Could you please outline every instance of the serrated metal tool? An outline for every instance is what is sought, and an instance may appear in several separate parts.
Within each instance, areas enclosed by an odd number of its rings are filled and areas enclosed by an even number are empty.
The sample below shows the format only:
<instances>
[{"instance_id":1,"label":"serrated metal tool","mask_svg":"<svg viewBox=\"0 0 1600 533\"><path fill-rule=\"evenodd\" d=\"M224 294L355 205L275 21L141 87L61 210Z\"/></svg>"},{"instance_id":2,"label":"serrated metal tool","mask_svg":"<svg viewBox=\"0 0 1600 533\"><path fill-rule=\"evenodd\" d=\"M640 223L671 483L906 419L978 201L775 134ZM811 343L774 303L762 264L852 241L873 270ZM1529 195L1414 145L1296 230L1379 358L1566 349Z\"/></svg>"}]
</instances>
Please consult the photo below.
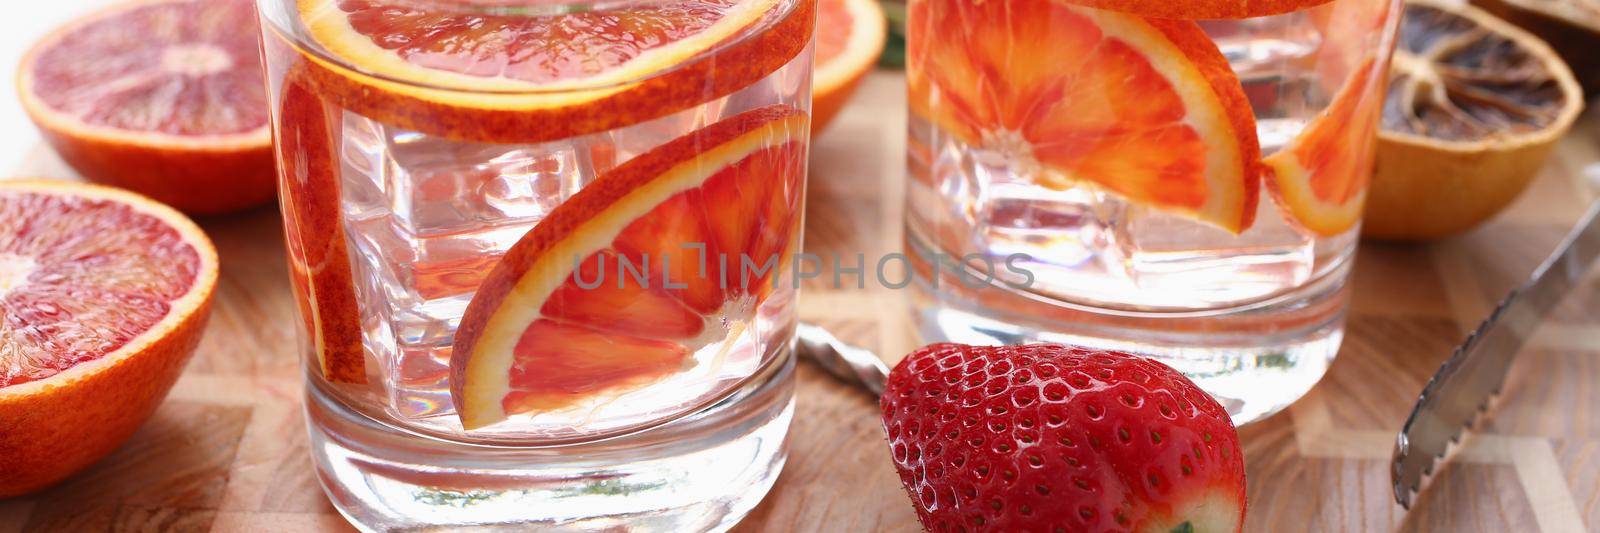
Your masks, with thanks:
<instances>
[{"instance_id":1,"label":"serrated metal tool","mask_svg":"<svg viewBox=\"0 0 1600 533\"><path fill-rule=\"evenodd\" d=\"M1600 252L1600 201L1596 201L1555 250L1525 282L1507 294L1494 310L1456 349L1426 385L1396 440L1391 467L1391 476L1396 502L1409 509L1413 498L1449 449L1489 406L1492 399L1498 394L1514 358L1551 310L1576 286Z\"/></svg>"}]
</instances>

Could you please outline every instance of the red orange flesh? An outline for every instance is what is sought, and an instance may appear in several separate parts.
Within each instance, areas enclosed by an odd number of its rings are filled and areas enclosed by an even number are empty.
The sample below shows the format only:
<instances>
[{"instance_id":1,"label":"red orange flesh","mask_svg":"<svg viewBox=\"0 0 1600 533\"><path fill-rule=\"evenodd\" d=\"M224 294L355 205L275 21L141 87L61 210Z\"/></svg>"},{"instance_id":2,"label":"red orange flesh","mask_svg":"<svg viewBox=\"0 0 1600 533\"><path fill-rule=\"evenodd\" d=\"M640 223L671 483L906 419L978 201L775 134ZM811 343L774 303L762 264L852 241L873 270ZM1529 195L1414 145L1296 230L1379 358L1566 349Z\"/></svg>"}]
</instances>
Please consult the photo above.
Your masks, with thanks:
<instances>
[{"instance_id":1,"label":"red orange flesh","mask_svg":"<svg viewBox=\"0 0 1600 533\"><path fill-rule=\"evenodd\" d=\"M113 7L64 26L38 42L21 61L17 88L24 108L62 158L88 179L134 190L185 211L200 214L224 213L262 204L273 196L273 167L267 127L267 104L261 71L254 5L250 0L144 0Z\"/></svg>"},{"instance_id":2,"label":"red orange flesh","mask_svg":"<svg viewBox=\"0 0 1600 533\"><path fill-rule=\"evenodd\" d=\"M194 350L206 322L217 273L217 253L198 227L173 209L121 190L70 182L0 181L0 429L0 498L26 493L55 483L112 451L154 411Z\"/></svg>"},{"instance_id":3,"label":"red orange flesh","mask_svg":"<svg viewBox=\"0 0 1600 533\"><path fill-rule=\"evenodd\" d=\"M777 105L737 115L679 138L631 160L604 175L557 208L511 248L478 289L458 328L452 361L452 394L464 426L470 430L497 422L513 414L556 410L607 394L621 394L684 369L693 351L728 336L727 326L712 316L747 321L762 299L774 273L748 276L736 266L721 271L715 258L702 271L698 252L680 245L703 245L708 258L727 257L734 265L745 256L760 264L789 250L796 230L804 169L807 116L792 107ZM620 273L619 257L639 266L643 280Z\"/></svg>"}]
</instances>

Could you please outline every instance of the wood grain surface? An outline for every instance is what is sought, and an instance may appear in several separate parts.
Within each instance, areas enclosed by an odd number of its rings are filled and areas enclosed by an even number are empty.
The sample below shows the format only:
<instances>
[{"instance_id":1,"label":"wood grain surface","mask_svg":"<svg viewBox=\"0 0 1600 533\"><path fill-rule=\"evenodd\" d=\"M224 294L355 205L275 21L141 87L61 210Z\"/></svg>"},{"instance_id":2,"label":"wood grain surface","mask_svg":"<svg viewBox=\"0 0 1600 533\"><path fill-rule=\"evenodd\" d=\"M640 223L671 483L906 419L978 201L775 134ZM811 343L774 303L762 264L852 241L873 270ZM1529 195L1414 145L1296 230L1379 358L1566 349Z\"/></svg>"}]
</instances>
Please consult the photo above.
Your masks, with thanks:
<instances>
[{"instance_id":1,"label":"wood grain surface","mask_svg":"<svg viewBox=\"0 0 1600 533\"><path fill-rule=\"evenodd\" d=\"M1395 433L1426 379L1464 334L1548 252L1595 194L1588 183L1600 176L1600 121L1591 114L1562 145L1538 181L1506 215L1463 237L1426 245L1364 243L1355 267L1353 305L1343 350L1322 382L1291 409L1241 429L1246 454L1250 500L1246 531L1523 531L1574 532L1600 526L1600 285L1592 277L1554 315L1512 369L1506 392L1481 432L1467 439L1455 461L1442 470L1409 514L1391 501L1387 467ZM265 208L239 216L200 220L218 246L223 270L212 325L186 373L162 408L124 447L97 465L44 493L0 502L0 532L133 530L216 531L337 531L349 528L320 493L306 448L290 297L277 211ZM873 399L802 363L790 461L773 491L742 524L740 531L914 531L919 529L889 461ZM814 142L805 246L813 252L886 253L900 248L904 165L903 83L898 73L874 73L833 127ZM801 318L822 324L849 341L875 348L892 362L914 346L901 293L880 288L833 290L812 286L802 296ZM73 175L41 147L17 175L69 178Z\"/></svg>"}]
</instances>

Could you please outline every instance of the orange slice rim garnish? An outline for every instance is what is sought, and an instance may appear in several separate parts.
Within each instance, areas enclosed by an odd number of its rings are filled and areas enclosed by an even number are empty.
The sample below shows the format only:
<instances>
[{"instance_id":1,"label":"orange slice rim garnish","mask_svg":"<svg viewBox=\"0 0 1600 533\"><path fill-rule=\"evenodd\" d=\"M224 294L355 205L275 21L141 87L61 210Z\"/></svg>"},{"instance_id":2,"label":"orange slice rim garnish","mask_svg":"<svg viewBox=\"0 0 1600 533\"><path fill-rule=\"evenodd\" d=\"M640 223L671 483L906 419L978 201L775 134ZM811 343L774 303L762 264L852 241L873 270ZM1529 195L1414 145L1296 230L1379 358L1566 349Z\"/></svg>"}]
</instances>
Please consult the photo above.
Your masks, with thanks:
<instances>
[{"instance_id":1,"label":"orange slice rim garnish","mask_svg":"<svg viewBox=\"0 0 1600 533\"><path fill-rule=\"evenodd\" d=\"M809 44L815 18L815 0L797 0L787 12L778 12L786 0L741 0L723 17L693 36L652 49L623 63L621 68L575 81L536 83L502 77L481 77L415 66L371 42L371 38L355 30L336 0L298 0L299 13L314 41L335 56L329 59L320 52L299 51L319 92L351 111L394 125L455 140L502 143L544 142L612 129L665 116L726 95L750 85L785 66ZM269 39L293 42L269 24Z\"/></svg>"}]
</instances>

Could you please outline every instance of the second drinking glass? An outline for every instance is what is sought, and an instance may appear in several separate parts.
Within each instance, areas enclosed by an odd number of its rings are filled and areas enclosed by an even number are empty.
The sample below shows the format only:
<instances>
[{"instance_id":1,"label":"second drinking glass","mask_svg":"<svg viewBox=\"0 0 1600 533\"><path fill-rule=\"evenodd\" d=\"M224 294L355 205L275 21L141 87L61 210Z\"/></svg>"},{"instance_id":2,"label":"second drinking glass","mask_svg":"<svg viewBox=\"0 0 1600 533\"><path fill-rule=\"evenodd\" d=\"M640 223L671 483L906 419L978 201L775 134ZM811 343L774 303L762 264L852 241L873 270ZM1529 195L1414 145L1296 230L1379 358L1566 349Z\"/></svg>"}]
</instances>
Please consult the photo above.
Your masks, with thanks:
<instances>
[{"instance_id":1,"label":"second drinking glass","mask_svg":"<svg viewBox=\"0 0 1600 533\"><path fill-rule=\"evenodd\" d=\"M918 275L915 321L925 339L984 344L1054 341L1154 354L1219 398L1241 424L1275 412L1304 394L1322 375L1340 346L1351 270L1400 9L1397 0L1292 0L1280 2L1165 2L1130 0L910 0L908 30L910 122L907 239Z\"/></svg>"}]
</instances>

